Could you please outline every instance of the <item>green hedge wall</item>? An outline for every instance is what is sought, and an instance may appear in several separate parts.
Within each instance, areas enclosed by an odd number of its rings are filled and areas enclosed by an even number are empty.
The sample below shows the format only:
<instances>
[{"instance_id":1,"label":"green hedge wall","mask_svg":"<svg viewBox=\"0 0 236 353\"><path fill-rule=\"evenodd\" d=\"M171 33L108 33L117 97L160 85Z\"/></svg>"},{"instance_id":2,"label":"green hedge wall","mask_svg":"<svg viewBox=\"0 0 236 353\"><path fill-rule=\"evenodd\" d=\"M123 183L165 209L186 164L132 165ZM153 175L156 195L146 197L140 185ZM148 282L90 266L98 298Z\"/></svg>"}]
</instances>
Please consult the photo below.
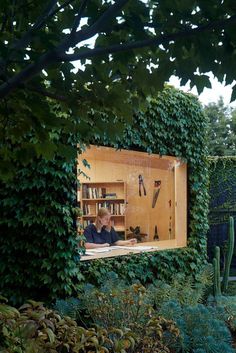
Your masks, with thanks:
<instances>
[{"instance_id":1,"label":"green hedge wall","mask_svg":"<svg viewBox=\"0 0 236 353\"><path fill-rule=\"evenodd\" d=\"M109 269L115 271L125 278L139 279L143 282L152 281L155 277L167 280L175 273L179 271L196 273L205 262L207 258L206 245L206 235L208 228L208 173L206 141L207 120L203 113L202 107L195 96L191 95L167 86L164 91L158 94L156 98L149 100L147 112L136 114L132 124L127 124L122 138L116 138L112 144L106 136L93 138L92 142L101 145L108 145L113 147L137 150L164 155L178 156L188 163L188 249L179 249L172 251L162 251L151 255L145 254L107 260L97 260L81 263L80 267L85 281L99 282L103 275Z\"/></svg>"},{"instance_id":2,"label":"green hedge wall","mask_svg":"<svg viewBox=\"0 0 236 353\"><path fill-rule=\"evenodd\" d=\"M33 162L26 164L19 162L16 166L17 172L13 180L0 183L0 293L9 298L11 303L20 303L29 298L40 300L51 300L57 297L76 295L77 288L80 283L90 281L100 283L103 274L111 268L127 279L139 279L143 282L150 282L159 276L166 279L177 271L196 272L206 259L207 203L208 203L207 188L206 139L205 141L206 123L201 106L195 97L171 88L166 88L163 92L158 94L156 98L148 100L148 112L136 114L132 123L126 123L122 137L116 137L115 133L124 123L117 120L113 126L108 126L110 137L112 128L114 132L112 140L106 132L106 117L101 115L100 131L91 118L90 134L80 140L85 143L88 138L90 143L109 145L120 148L134 149L156 153L177 156L188 162L189 211L188 240L189 248L175 251L164 251L151 256L147 254L101 261L79 262L79 251L75 222L77 210L76 205L76 187L77 179L74 159L58 156L51 161L35 157ZM69 133L64 133L64 145L75 149L75 142ZM62 138L60 133L57 137L59 143Z\"/></svg>"}]
</instances>

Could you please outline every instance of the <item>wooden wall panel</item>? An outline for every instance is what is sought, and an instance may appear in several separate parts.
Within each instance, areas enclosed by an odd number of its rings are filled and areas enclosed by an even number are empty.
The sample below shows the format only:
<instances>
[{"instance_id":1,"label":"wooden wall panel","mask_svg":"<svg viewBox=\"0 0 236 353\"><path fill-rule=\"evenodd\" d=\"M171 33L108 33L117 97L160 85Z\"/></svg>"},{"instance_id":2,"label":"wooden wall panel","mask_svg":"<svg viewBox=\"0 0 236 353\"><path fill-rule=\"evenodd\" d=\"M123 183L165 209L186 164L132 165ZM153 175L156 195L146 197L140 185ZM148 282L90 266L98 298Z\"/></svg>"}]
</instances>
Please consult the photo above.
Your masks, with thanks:
<instances>
[{"instance_id":1,"label":"wooden wall panel","mask_svg":"<svg viewBox=\"0 0 236 353\"><path fill-rule=\"evenodd\" d=\"M88 161L91 167L90 169L84 169L79 162L79 167L83 169L89 177L91 182L106 182L123 180L127 185L127 196L126 223L127 233L129 233L129 226L141 226L141 233L147 233L146 241L152 241L154 233L155 225L157 225L158 233L160 240L167 240L175 238L175 226L184 221L186 222L186 218L182 215L181 222L176 222L175 216L180 216L175 207L176 197L176 183L180 183L181 187L178 194L181 195L182 189L186 189L186 176L181 183L181 176L176 176L176 159L173 157L161 157L157 155L149 155L143 152L129 151L124 150L118 151L112 148L91 146L79 159L84 158ZM152 204L154 184L154 180L161 180L161 187L155 208L152 208ZM142 175L147 194L145 197L142 190L141 188L142 196L139 196L139 182L138 177L140 173ZM81 182L85 182L89 180L81 176L79 178ZM183 170L183 174L187 172Z\"/></svg>"}]
</instances>

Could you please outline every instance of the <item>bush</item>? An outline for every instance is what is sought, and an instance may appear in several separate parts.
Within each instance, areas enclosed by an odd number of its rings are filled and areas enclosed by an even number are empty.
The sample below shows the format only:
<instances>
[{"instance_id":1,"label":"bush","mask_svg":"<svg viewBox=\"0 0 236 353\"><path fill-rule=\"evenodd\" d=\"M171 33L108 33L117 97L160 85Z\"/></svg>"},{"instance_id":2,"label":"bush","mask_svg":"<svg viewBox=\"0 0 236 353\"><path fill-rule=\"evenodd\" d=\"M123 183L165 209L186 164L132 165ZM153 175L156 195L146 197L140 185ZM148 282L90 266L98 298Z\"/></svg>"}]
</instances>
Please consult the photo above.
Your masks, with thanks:
<instances>
[{"instance_id":1,"label":"bush","mask_svg":"<svg viewBox=\"0 0 236 353\"><path fill-rule=\"evenodd\" d=\"M107 330L96 325L92 328L86 328L78 326L76 321L66 316L63 318L53 310L45 308L42 303L31 301L21 306L18 310L5 304L0 304L0 353L87 353L136 353L140 352L153 353L169 353L170 351L164 342L164 337L174 338L179 334L173 322L160 318L153 318L147 322L145 327L138 326L142 333L142 339L127 328L122 329L110 327Z\"/></svg>"},{"instance_id":2,"label":"bush","mask_svg":"<svg viewBox=\"0 0 236 353\"><path fill-rule=\"evenodd\" d=\"M159 313L166 318L175 322L180 332L180 339L176 347L176 352L192 352L219 353L232 353L236 351L231 347L232 339L230 332L224 321L216 318L210 309L201 304L197 304L196 306L186 306L182 307L178 302L170 301L164 304Z\"/></svg>"}]
</instances>

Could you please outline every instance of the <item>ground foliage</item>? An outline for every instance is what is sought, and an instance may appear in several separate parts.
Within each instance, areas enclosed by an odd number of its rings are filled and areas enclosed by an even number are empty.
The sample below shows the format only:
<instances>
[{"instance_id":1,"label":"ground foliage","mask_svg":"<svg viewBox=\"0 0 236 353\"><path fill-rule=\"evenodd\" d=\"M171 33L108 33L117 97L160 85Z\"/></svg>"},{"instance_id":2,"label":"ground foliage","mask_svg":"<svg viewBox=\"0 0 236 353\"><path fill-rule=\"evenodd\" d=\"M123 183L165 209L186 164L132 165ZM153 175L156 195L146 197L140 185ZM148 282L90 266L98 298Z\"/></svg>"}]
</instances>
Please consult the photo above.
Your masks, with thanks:
<instances>
[{"instance_id":1,"label":"ground foliage","mask_svg":"<svg viewBox=\"0 0 236 353\"><path fill-rule=\"evenodd\" d=\"M21 306L18 310L5 304L0 304L0 349L2 353L87 353L136 353L140 352L153 353L171 353L165 341L165 336L169 336L169 340L175 341L179 333L172 321L159 317L151 318L144 327L140 325L140 332L142 335L135 334L132 330L126 328L122 329L118 327L110 327L106 329L101 326L95 325L91 328L87 328L77 325L76 321L69 317L61 317L58 313L51 309L46 308L41 302L29 301Z\"/></svg>"},{"instance_id":2,"label":"ground foliage","mask_svg":"<svg viewBox=\"0 0 236 353\"><path fill-rule=\"evenodd\" d=\"M114 2L97 0L74 0L41 2L28 0L13 1L9 0L0 0L1 25L0 30L0 149L1 161L0 166L1 178L13 176L15 169L15 162L20 158L27 161L40 154L46 158L50 149L51 157L61 149L55 141L51 141L49 130L63 128L73 130L70 121L60 118L50 110L50 101L59 102L64 112L69 113L73 121L80 121L79 130L84 137L91 120L96 121L97 131L103 130L104 126L96 112L107 112L112 122L114 116L132 118L133 113L143 109L146 104L146 96L155 94L169 78L172 74L179 76L183 85L190 79L191 88L195 84L200 92L206 87L210 87L209 77L205 74L210 71L221 81L231 83L235 77L235 38L236 8L234 2L230 0L192 1L194 0L164 1L118 0ZM22 136L33 132L38 140L35 144L29 140L26 144ZM10 147L16 143L20 147L20 152ZM72 64L73 60L78 62L77 71ZM92 107L95 113L92 117L88 107ZM234 86L232 99L235 99L236 90Z\"/></svg>"},{"instance_id":3,"label":"ground foliage","mask_svg":"<svg viewBox=\"0 0 236 353\"><path fill-rule=\"evenodd\" d=\"M78 294L77 305L74 297L67 300L62 300L56 303L56 308L62 317L68 313L68 304L72 302L71 309L72 313L83 312L84 316L88 318L88 325L95 323L106 328L111 326L120 327L123 331L125 327L129 327L134 334L140 336L142 341L146 333L144 328L149 322L149 318L164 317L175 322L179 330L177 339L167 330L163 335L164 344L173 352L190 353L197 352L214 353L233 353L232 342L235 331L235 297L213 297L208 294L212 292L212 270L208 264L195 281L191 275L176 275L169 284L164 281L156 281L155 285L143 286L136 280L132 285L127 283L112 272L105 275L100 286L96 287L86 283ZM148 336L149 344L153 344L150 336ZM80 321L79 314L76 319ZM138 350L135 352L144 352Z\"/></svg>"}]
</instances>

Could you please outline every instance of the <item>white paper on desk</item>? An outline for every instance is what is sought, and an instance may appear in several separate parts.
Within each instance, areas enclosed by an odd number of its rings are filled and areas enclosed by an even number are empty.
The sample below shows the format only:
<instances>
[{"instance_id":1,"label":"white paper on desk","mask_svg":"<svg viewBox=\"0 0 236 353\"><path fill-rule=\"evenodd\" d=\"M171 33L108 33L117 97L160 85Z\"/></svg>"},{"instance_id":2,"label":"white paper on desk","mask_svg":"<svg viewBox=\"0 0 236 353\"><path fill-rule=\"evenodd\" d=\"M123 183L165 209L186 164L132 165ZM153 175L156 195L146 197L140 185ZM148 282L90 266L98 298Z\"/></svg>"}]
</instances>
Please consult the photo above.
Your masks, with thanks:
<instances>
[{"instance_id":1,"label":"white paper on desk","mask_svg":"<svg viewBox=\"0 0 236 353\"><path fill-rule=\"evenodd\" d=\"M85 255L89 256L93 256L96 254L94 252L86 251L87 252L83 255L87 256Z\"/></svg>"},{"instance_id":2,"label":"white paper on desk","mask_svg":"<svg viewBox=\"0 0 236 353\"><path fill-rule=\"evenodd\" d=\"M154 249L158 249L158 247L154 246L156 247L152 246L115 246L114 248L122 249L127 250L137 250L142 251Z\"/></svg>"},{"instance_id":3,"label":"white paper on desk","mask_svg":"<svg viewBox=\"0 0 236 353\"><path fill-rule=\"evenodd\" d=\"M103 248L89 249L89 252L94 254L98 253L107 252L113 250L109 247L105 247Z\"/></svg>"}]
</instances>

